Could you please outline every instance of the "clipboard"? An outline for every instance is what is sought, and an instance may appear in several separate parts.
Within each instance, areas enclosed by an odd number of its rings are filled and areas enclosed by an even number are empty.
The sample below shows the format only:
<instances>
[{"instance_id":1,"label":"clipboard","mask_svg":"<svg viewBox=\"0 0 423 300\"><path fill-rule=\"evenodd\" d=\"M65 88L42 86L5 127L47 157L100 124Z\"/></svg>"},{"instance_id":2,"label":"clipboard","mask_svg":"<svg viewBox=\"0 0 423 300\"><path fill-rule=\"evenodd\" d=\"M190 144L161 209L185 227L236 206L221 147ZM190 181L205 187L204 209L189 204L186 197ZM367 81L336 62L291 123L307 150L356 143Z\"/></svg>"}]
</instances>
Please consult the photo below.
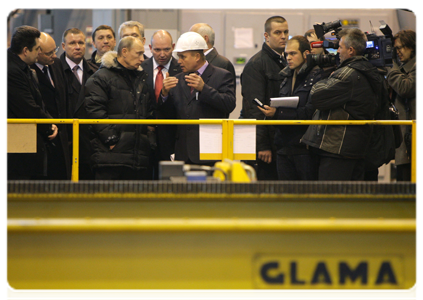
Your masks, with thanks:
<instances>
[{"instance_id":1,"label":"clipboard","mask_svg":"<svg viewBox=\"0 0 423 300\"><path fill-rule=\"evenodd\" d=\"M291 97L282 97L270 98L270 106L273 107L295 108L298 106L299 101L299 97L298 96L295 96Z\"/></svg>"}]
</instances>

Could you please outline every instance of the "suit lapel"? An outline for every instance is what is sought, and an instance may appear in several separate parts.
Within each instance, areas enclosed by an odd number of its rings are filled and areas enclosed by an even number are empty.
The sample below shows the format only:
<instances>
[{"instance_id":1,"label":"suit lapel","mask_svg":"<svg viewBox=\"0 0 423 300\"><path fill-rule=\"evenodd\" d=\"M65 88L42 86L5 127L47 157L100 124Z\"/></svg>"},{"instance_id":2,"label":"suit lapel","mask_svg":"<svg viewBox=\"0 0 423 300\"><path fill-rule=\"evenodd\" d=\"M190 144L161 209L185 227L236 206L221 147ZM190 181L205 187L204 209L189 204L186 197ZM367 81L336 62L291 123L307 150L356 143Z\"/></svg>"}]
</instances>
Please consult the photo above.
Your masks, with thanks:
<instances>
[{"instance_id":1,"label":"suit lapel","mask_svg":"<svg viewBox=\"0 0 423 300\"><path fill-rule=\"evenodd\" d=\"M54 90L54 88L47 74L46 74L36 66L34 68L37 74L37 76L39 80L40 85L43 85L47 87L52 90Z\"/></svg>"}]
</instances>

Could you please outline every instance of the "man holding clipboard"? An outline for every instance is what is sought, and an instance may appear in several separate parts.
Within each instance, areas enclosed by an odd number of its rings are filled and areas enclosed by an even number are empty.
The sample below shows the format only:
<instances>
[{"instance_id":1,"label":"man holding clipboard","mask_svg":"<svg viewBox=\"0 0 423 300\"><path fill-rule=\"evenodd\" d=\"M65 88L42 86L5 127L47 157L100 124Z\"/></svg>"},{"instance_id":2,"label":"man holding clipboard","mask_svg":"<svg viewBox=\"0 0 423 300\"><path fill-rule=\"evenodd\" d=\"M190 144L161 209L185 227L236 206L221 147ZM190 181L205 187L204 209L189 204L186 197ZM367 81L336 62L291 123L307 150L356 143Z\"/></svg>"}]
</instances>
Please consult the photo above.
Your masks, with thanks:
<instances>
[{"instance_id":1,"label":"man holding clipboard","mask_svg":"<svg viewBox=\"0 0 423 300\"><path fill-rule=\"evenodd\" d=\"M295 36L287 42L285 53L288 64L280 73L283 78L280 91L281 98L271 98L270 106L266 105L262 107L258 106L268 119L279 120L304 120L311 119L315 110L308 100L312 86L321 79L322 71L318 66L307 66L306 55L311 52L310 44L306 38L302 36ZM317 165L306 145L299 143L308 126L300 125L279 125L276 130L275 137L275 144L277 148L277 168L279 180L317 180Z\"/></svg>"}]
</instances>

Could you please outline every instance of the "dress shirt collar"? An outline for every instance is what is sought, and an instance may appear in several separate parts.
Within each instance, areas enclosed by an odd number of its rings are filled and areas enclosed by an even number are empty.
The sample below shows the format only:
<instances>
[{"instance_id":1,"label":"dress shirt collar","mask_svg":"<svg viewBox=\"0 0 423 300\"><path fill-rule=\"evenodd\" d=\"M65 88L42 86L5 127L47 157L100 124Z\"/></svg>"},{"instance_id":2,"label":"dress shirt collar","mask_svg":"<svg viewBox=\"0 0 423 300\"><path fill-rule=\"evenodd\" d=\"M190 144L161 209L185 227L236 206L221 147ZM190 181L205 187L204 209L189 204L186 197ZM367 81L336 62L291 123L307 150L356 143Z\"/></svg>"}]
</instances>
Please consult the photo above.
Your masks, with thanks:
<instances>
[{"instance_id":1,"label":"dress shirt collar","mask_svg":"<svg viewBox=\"0 0 423 300\"><path fill-rule=\"evenodd\" d=\"M209 63L207 62L209 61L205 61L205 64L199 69L197 71L201 77L202 73L203 74Z\"/></svg>"},{"instance_id":2,"label":"dress shirt collar","mask_svg":"<svg viewBox=\"0 0 423 300\"><path fill-rule=\"evenodd\" d=\"M42 72L43 70L45 66L46 65L43 65L37 62L36 65ZM47 65L46 67L48 67Z\"/></svg>"},{"instance_id":3,"label":"dress shirt collar","mask_svg":"<svg viewBox=\"0 0 423 300\"><path fill-rule=\"evenodd\" d=\"M68 64L71 70L73 69L76 64L66 56L65 57L66 61ZM78 65L81 70L83 70L83 58Z\"/></svg>"},{"instance_id":4,"label":"dress shirt collar","mask_svg":"<svg viewBox=\"0 0 423 300\"><path fill-rule=\"evenodd\" d=\"M205 56L209 54L214 48L215 47L213 47L209 49L205 52L204 53Z\"/></svg>"},{"instance_id":5,"label":"dress shirt collar","mask_svg":"<svg viewBox=\"0 0 423 300\"><path fill-rule=\"evenodd\" d=\"M169 70L170 68L171 60L174 58L172 57L168 62L167 64L163 66L165 68L163 69ZM159 65L153 57L153 70L156 70Z\"/></svg>"}]
</instances>

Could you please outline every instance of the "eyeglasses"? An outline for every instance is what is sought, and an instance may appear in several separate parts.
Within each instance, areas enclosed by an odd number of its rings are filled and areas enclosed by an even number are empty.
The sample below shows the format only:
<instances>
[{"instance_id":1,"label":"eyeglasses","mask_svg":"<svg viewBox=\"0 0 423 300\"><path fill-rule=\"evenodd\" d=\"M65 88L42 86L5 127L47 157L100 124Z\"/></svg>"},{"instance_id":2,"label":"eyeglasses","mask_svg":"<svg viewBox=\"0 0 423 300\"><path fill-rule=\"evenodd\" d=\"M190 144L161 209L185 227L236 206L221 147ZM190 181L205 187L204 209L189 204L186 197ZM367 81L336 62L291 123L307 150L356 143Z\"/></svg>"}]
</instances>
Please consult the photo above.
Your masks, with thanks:
<instances>
[{"instance_id":1,"label":"eyeglasses","mask_svg":"<svg viewBox=\"0 0 423 300\"><path fill-rule=\"evenodd\" d=\"M58 46L57 48L52 51L48 52L50 53L44 53L44 55L48 56L46 57L51 57L52 56L56 53L58 53L56 52L60 49L59 48Z\"/></svg>"}]
</instances>

